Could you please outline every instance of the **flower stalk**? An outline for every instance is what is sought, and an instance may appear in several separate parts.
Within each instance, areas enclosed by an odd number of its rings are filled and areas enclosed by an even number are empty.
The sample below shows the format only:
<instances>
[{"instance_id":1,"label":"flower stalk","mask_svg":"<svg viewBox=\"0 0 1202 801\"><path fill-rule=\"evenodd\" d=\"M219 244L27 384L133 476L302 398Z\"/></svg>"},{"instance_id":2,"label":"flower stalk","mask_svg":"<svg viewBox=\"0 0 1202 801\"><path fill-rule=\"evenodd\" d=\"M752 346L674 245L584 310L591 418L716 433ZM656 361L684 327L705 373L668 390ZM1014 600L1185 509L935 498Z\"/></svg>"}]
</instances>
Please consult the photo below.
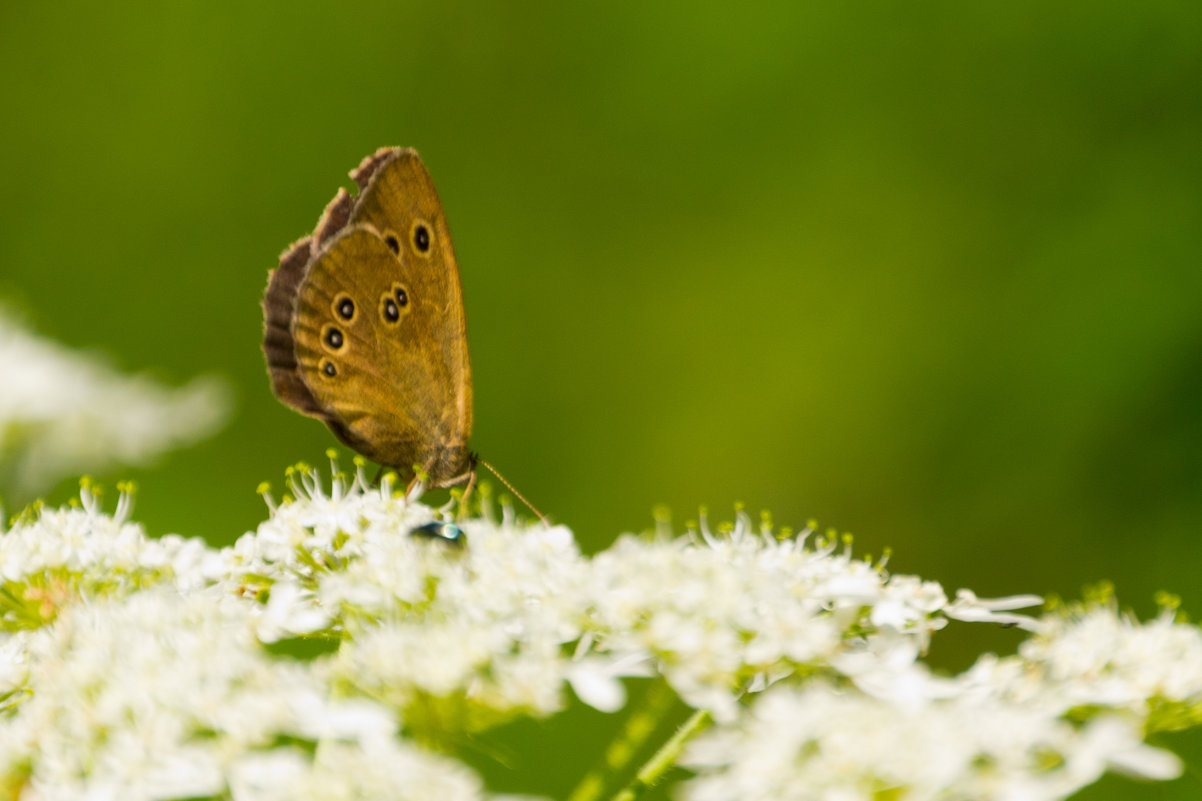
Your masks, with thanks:
<instances>
[{"instance_id":1,"label":"flower stalk","mask_svg":"<svg viewBox=\"0 0 1202 801\"><path fill-rule=\"evenodd\" d=\"M669 686L661 680L653 683L647 690L640 705L627 718L618 734L607 748L601 764L593 768L581 781L570 795L567 801L596 801L602 797L605 789L613 780L627 772L629 766L648 742L670 710L676 699Z\"/></svg>"},{"instance_id":2,"label":"flower stalk","mask_svg":"<svg viewBox=\"0 0 1202 801\"><path fill-rule=\"evenodd\" d=\"M634 801L641 796L643 792L658 783L671 768L675 766L688 742L711 725L713 721L707 710L697 710L690 717L638 772L632 781L613 797L613 801Z\"/></svg>"}]
</instances>

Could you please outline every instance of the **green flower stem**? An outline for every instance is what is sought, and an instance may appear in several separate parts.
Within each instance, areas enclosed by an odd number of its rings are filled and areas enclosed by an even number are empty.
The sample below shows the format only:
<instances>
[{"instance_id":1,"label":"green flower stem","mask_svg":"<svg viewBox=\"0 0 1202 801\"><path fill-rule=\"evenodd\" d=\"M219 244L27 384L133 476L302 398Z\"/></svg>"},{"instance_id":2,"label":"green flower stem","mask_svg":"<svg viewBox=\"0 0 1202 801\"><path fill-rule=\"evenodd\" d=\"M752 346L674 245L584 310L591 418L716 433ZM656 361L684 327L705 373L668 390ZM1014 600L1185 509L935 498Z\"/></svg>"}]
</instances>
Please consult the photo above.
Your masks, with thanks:
<instances>
[{"instance_id":1,"label":"green flower stem","mask_svg":"<svg viewBox=\"0 0 1202 801\"><path fill-rule=\"evenodd\" d=\"M627 719L622 729L606 750L602 763L593 768L580 782L569 797L567 801L596 801L601 798L606 785L616 776L626 769L654 732L675 700L675 695L664 681L659 680L648 689L640 705Z\"/></svg>"},{"instance_id":2,"label":"green flower stem","mask_svg":"<svg viewBox=\"0 0 1202 801\"><path fill-rule=\"evenodd\" d=\"M647 789L657 783L670 768L674 766L685 746L690 739L710 726L712 722L712 718L707 710L697 710L638 772L633 780L617 794L613 797L612 801L634 801Z\"/></svg>"}]
</instances>

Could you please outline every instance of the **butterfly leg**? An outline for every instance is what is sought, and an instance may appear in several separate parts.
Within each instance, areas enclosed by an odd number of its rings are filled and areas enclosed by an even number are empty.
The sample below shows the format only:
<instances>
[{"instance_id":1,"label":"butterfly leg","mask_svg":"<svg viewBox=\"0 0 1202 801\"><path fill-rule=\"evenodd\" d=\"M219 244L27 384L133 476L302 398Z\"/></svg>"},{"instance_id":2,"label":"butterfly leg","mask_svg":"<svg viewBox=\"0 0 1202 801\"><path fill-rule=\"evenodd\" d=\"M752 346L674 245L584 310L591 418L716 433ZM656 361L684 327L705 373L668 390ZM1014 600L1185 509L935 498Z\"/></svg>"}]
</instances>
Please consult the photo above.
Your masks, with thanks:
<instances>
[{"instance_id":1,"label":"butterfly leg","mask_svg":"<svg viewBox=\"0 0 1202 801\"><path fill-rule=\"evenodd\" d=\"M459 515L460 519L464 519L470 515L468 502L476 482L476 472L475 465L473 464L468 475L468 479L467 484L459 503Z\"/></svg>"},{"instance_id":2,"label":"butterfly leg","mask_svg":"<svg viewBox=\"0 0 1202 801\"><path fill-rule=\"evenodd\" d=\"M430 470L434 463L432 459L424 466L415 464L413 467L414 476L409 482L406 489L405 496L407 499L413 493L418 484L423 482L423 477L428 478Z\"/></svg>"}]
</instances>

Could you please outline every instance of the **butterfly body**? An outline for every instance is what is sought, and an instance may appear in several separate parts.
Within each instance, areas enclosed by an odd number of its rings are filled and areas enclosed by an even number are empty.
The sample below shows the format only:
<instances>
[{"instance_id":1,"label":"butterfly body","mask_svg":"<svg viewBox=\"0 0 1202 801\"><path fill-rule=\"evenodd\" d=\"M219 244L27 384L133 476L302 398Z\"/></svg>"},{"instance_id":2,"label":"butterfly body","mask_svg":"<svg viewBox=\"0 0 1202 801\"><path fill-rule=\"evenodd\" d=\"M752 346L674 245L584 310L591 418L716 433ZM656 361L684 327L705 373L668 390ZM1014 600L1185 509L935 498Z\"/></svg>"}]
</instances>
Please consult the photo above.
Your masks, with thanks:
<instances>
[{"instance_id":1,"label":"butterfly body","mask_svg":"<svg viewBox=\"0 0 1202 801\"><path fill-rule=\"evenodd\" d=\"M280 400L301 413L321 419L347 445L371 459L408 475L415 467L425 472L431 486L450 486L469 479L475 464L467 446L472 423L470 367L460 280L445 216L428 172L412 149L386 148L369 157L351 174L361 190L355 197L340 189L324 212L313 234L290 246L271 275L264 300L265 330L263 347L273 390Z\"/></svg>"}]
</instances>

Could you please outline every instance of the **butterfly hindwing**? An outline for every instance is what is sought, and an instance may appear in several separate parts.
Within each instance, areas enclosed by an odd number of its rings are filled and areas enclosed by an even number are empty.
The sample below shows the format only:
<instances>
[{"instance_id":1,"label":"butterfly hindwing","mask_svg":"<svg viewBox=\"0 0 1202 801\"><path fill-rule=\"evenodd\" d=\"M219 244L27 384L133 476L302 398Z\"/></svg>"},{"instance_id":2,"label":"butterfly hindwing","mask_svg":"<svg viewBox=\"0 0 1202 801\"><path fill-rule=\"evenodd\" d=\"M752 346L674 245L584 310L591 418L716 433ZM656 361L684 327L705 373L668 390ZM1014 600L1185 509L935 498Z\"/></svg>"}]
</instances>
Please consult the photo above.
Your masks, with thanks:
<instances>
[{"instance_id":1,"label":"butterfly hindwing","mask_svg":"<svg viewBox=\"0 0 1202 801\"><path fill-rule=\"evenodd\" d=\"M265 322L263 348L274 393L285 403L303 414L323 418L327 417L298 374L294 343L291 328L300 284L311 256L312 238L306 237L293 244L281 257L279 266L270 273L263 304Z\"/></svg>"}]
</instances>

